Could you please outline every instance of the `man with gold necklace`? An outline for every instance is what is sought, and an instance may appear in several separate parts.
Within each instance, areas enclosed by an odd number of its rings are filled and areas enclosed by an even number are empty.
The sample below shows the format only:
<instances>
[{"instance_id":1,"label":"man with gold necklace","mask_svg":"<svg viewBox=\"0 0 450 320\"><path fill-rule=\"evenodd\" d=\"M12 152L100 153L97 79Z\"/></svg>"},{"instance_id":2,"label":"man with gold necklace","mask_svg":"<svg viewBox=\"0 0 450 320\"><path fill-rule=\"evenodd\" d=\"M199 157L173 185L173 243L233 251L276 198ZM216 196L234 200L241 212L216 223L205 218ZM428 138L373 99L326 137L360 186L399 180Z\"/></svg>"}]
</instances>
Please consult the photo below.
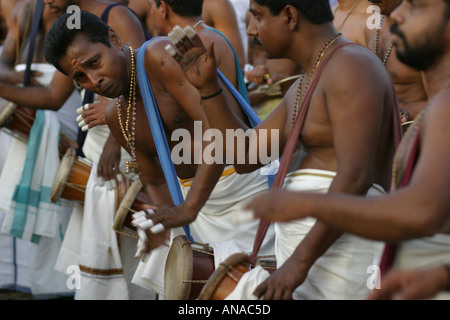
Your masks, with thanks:
<instances>
[{"instance_id":1,"label":"man with gold necklace","mask_svg":"<svg viewBox=\"0 0 450 320\"><path fill-rule=\"evenodd\" d=\"M162 217L162 224L166 230L183 226L190 225L193 238L198 242L204 243L234 240L241 251L250 251L258 224L253 222L244 226L236 227L231 224L230 217L240 213L241 202L267 189L267 178L257 172L240 176L233 170L224 170L225 164L206 164L184 163L175 166L177 176L189 191L181 205L174 207L167 190L166 182L162 174L154 139L150 130L145 107L143 103L141 82L137 87L135 53L133 48L126 46L114 31L86 13L82 12L80 30L70 30L65 26L66 15L56 23L47 37L48 42L62 30L63 36L51 43L56 44L74 34L66 45L68 49L59 52L54 48L46 47L46 56L49 61L72 77L83 87L108 97L117 97L117 104L109 107L106 113L106 120L115 137L132 156L132 161L128 163L129 169L138 171L141 180L147 191L152 204L163 207L155 212L154 216ZM180 143L171 139L171 133L178 129L186 129L194 135L194 121L201 121L204 130L208 129L206 118L200 106L200 95L186 80L182 71L165 50L165 46L171 43L170 38L161 36L153 39L145 47L145 70L151 83L170 148ZM155 1L151 1L153 21L158 27L156 32L163 34L169 31L174 21L182 27L189 25L197 30L207 42L214 42L218 49L217 57L220 62L219 67L230 82L237 85L237 67L232 48L222 36L207 27L198 15L183 17L176 13L167 2L161 1L157 7ZM207 215L199 211L217 192L217 184L222 184L220 197L216 199L217 209ZM187 3L179 2L177 6L189 11L201 9L201 1ZM273 253L273 237L268 236L263 250L269 254ZM238 104L234 101L234 111L245 123L250 124ZM83 33L96 33L96 39L90 42ZM89 21L90 26L84 25L84 20ZM231 93L227 93L232 101Z\"/></svg>"},{"instance_id":2,"label":"man with gold necklace","mask_svg":"<svg viewBox=\"0 0 450 320\"><path fill-rule=\"evenodd\" d=\"M332 23L333 17L328 0L294 1L264 0L250 0L250 10L252 17L248 29L248 34L257 38L265 49L267 58L289 58L300 64L307 74L292 85L281 104L255 129L280 130L279 146L281 154L301 115L305 117L300 136L295 135L288 146L297 143L296 156L288 164L289 172L284 182L286 189L333 194L342 193L357 195L380 195L389 190L391 174L392 157L394 152L393 129L399 130L398 112L394 105L394 95L389 77L378 58L366 48L352 44L337 32ZM345 234L319 221L304 219L289 223L275 224L277 269L258 288L255 294L270 299L364 299L368 292L366 285L368 266L373 264L381 253L380 243L368 241ZM187 76L199 91L201 96L208 96L218 91L217 75L210 45L207 51L197 44L191 51L192 43L184 40L185 48L179 42L176 47L182 50L173 56L181 62ZM212 126L224 132L228 129L246 128L231 113L226 101L220 93L212 99L205 100L202 105ZM235 163L235 168L240 172L249 172L259 167L250 163L242 165ZM191 63L183 62L181 53L186 51L186 55L200 55L200 59L190 59ZM270 202L264 201L265 209L275 215L277 211ZM254 146L250 145L247 151L249 159ZM315 72L322 72L320 78L315 77ZM283 152L281 168L285 166ZM242 298L232 293L234 299ZM272 202L280 203L270 196ZM305 116L304 107L309 109ZM199 42L194 36L193 43Z\"/></svg>"},{"instance_id":3,"label":"man with gold necklace","mask_svg":"<svg viewBox=\"0 0 450 320\"><path fill-rule=\"evenodd\" d=\"M289 192L275 192L256 198L248 208L253 210L255 217L276 221L286 221L307 217L313 217L336 228L365 238L386 241L385 255L381 265L382 276L392 268L392 273L382 278L380 291L376 290L369 298L393 299L400 298L421 299L426 298L449 299L450 283L450 250L450 202L448 196L450 185L450 173L448 165L450 157L450 141L449 137L450 123L450 51L449 46L450 0L425 0L423 1L403 1L391 15L392 23L391 30L398 59L410 67L424 72L429 94L429 102L406 133L397 151L393 168L393 182L396 189L387 196L368 199L347 196L333 195L323 196ZM423 281L426 272L431 274L428 281Z\"/></svg>"}]
</instances>

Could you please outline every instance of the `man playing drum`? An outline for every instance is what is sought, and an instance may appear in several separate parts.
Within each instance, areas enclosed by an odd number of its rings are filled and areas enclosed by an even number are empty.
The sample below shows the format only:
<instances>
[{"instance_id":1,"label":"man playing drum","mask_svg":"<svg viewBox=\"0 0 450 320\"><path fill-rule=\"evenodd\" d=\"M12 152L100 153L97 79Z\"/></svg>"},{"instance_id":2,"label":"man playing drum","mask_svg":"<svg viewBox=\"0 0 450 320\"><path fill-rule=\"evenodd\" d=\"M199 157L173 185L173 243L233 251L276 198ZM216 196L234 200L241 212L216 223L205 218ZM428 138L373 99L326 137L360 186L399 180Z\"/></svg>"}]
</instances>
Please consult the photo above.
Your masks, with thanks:
<instances>
[{"instance_id":1,"label":"man playing drum","mask_svg":"<svg viewBox=\"0 0 450 320\"><path fill-rule=\"evenodd\" d=\"M293 129L293 124L306 105L300 106L305 97L312 97L300 137L295 141L302 147L292 161L285 185L286 189L333 194L340 193L359 195L380 195L389 190L394 142L394 127L399 131L400 122L394 102L395 98L389 77L378 58L366 48L352 44L338 34L332 23L333 17L328 0L294 1L266 0L250 0L250 10L252 17L247 33L257 38L264 48L268 58L289 58L297 62L307 74L292 86L281 103L256 129L257 136L262 129L281 131L277 144L282 152ZM380 243L364 240L342 232L319 221L305 219L283 224L276 224L276 246L277 270L268 277L259 293L268 299L288 299L292 297L299 299L363 299L368 294L366 269L376 261L381 251ZM210 96L216 94L213 99L204 100L202 104L211 126L223 132L230 128L248 128L231 113L228 101L220 92L221 83L217 78L214 54L218 47L208 44L204 47L196 36L186 37L176 44L178 51L173 55L180 63L188 79L198 89L200 96ZM248 162L243 165L233 164L238 172L250 172L259 166ZM259 143L272 145L271 141L261 135ZM322 67L323 74L320 78L314 77L314 72ZM233 151L234 146L224 146L227 154ZM247 150L257 150L257 146L250 144ZM254 154L247 152L247 159L255 158ZM269 211L272 206L265 201ZM308 90L310 82L315 85Z\"/></svg>"},{"instance_id":2,"label":"man playing drum","mask_svg":"<svg viewBox=\"0 0 450 320\"><path fill-rule=\"evenodd\" d=\"M255 195L267 189L267 177L256 172L240 176L222 163L207 164L204 160L199 164L192 162L175 165L178 184L183 193L184 201L174 208L172 200L168 195L166 182L160 168L160 163L154 158L159 156L150 130L142 95L146 93L141 82L136 87L136 52L124 43L115 31L82 11L80 29L70 30L66 28L67 15L58 20L47 37L46 52L47 60L75 79L81 86L111 98L117 97L117 104L108 108L105 119L116 138L133 156L129 169L137 169L153 205L163 206L153 215L164 219L162 226L167 230L179 227L189 225L192 238L197 242L204 243L234 241L239 251L251 251L258 223L253 223L235 227L232 223L232 217L240 214L242 206ZM200 96L185 78L183 72L166 51L164 47L172 42L168 37L157 37L147 44L141 52L145 55L145 71L151 83L170 149L180 143L172 140L171 133L178 129L185 129L194 138L194 122L201 123L203 132L208 129L208 123L200 105ZM163 22L159 26L160 33L165 33L172 28L175 22L182 26L195 26L206 42L215 42L221 49L217 51L220 68L231 83L237 84L239 68L231 47L224 38L213 30L208 30L200 18L202 1L186 3L151 1L152 15ZM233 109L240 119L249 125L249 121L227 89L227 94L233 102ZM269 232L261 251L273 255L273 233ZM58 52L56 45L61 43L61 39L66 39L66 47ZM88 36L94 33L101 38L89 40ZM189 149L199 142L188 141ZM154 238L148 230L148 236ZM127 108L130 114L127 118ZM200 146L203 151L202 141Z\"/></svg>"}]
</instances>

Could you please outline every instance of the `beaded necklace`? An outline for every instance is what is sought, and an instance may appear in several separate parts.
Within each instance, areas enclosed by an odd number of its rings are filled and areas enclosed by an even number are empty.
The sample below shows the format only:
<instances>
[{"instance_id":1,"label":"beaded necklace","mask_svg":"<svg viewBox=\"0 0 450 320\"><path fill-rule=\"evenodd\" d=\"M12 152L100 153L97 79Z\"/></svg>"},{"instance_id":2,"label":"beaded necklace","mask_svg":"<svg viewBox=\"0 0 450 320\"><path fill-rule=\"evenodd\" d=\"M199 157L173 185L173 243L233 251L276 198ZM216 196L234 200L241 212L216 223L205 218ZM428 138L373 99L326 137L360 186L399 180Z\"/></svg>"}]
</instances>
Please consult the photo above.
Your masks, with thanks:
<instances>
[{"instance_id":1,"label":"beaded necklace","mask_svg":"<svg viewBox=\"0 0 450 320\"><path fill-rule=\"evenodd\" d=\"M380 28L377 28L376 32L375 47L374 52L375 50L376 55L378 55L379 39L381 27L382 26L384 21L384 17L383 16L380 24ZM383 65L387 65L386 64L391 54L393 48L393 44L392 42L383 60Z\"/></svg>"},{"instance_id":2,"label":"beaded necklace","mask_svg":"<svg viewBox=\"0 0 450 320\"><path fill-rule=\"evenodd\" d=\"M294 106L294 110L292 118L292 126L293 126L298 115L298 114L300 103L303 97L302 93L307 91L311 80L317 68L320 63L327 48L332 44L340 37L343 35L341 33L337 33L325 43L318 55L312 69L309 77L303 91L303 82L305 75L303 75L300 79L300 80L297 93L296 105Z\"/></svg>"},{"instance_id":3,"label":"beaded necklace","mask_svg":"<svg viewBox=\"0 0 450 320\"><path fill-rule=\"evenodd\" d=\"M132 161L126 161L126 172L127 174L131 172L137 174L138 172L138 164L136 159L135 146L135 132L136 110L136 71L134 57L134 52L132 47L129 47L131 58L131 76L127 110L126 115L125 129L122 122L121 109L121 103L119 97L116 100L116 105L118 116L119 124L122 131L124 137L131 151ZM131 125L131 130L129 129L130 117L130 112L132 112Z\"/></svg>"}]
</instances>

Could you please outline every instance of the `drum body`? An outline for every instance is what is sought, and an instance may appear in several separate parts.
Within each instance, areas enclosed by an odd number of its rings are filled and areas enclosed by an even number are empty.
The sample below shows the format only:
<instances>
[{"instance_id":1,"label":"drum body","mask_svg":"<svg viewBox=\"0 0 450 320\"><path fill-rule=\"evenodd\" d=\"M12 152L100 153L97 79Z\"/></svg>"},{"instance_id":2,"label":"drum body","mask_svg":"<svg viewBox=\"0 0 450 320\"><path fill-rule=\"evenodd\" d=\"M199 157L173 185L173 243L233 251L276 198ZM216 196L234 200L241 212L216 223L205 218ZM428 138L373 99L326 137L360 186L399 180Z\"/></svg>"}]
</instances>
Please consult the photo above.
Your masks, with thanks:
<instances>
[{"instance_id":1,"label":"drum body","mask_svg":"<svg viewBox=\"0 0 450 320\"><path fill-rule=\"evenodd\" d=\"M248 255L247 253L235 253L222 262L205 284L197 300L223 300L233 291L244 274L252 269L252 265L247 261ZM272 257L260 257L257 264L261 265L266 270L271 274L276 268L276 261L274 256Z\"/></svg>"},{"instance_id":2,"label":"drum body","mask_svg":"<svg viewBox=\"0 0 450 320\"><path fill-rule=\"evenodd\" d=\"M127 191L120 204L116 212L115 218L113 226L113 230L119 233L135 238L137 238L136 228L131 224L132 220L132 213L142 210L142 206L145 204L148 204L148 198L146 194L142 189L143 187L140 179L136 179L131 185Z\"/></svg>"},{"instance_id":3,"label":"drum body","mask_svg":"<svg viewBox=\"0 0 450 320\"><path fill-rule=\"evenodd\" d=\"M212 248L205 245L191 243L186 236L181 235L174 238L167 257L165 267L164 281L165 299L170 300L195 300L199 295L205 283L214 271L214 257Z\"/></svg>"},{"instance_id":4,"label":"drum body","mask_svg":"<svg viewBox=\"0 0 450 320\"><path fill-rule=\"evenodd\" d=\"M76 155L75 149L69 147L62 159L53 184L50 199L51 203L55 203L61 199L71 202L71 203L84 204L85 192L91 169L91 164L88 160Z\"/></svg>"},{"instance_id":5,"label":"drum body","mask_svg":"<svg viewBox=\"0 0 450 320\"><path fill-rule=\"evenodd\" d=\"M34 122L36 114L35 110L19 107L14 103L4 99L0 97L0 127L4 128L6 132L24 140L28 140L31 128Z\"/></svg>"}]
</instances>

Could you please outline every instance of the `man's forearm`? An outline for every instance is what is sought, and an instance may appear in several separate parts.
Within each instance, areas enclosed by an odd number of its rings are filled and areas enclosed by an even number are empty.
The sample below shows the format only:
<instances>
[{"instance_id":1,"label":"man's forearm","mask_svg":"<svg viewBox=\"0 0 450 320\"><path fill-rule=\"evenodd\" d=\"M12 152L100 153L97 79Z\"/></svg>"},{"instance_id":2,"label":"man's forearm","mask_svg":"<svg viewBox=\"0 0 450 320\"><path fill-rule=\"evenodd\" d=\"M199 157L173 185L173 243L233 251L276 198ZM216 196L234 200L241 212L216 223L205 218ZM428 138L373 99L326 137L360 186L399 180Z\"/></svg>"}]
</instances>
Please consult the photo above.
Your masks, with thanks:
<instances>
[{"instance_id":1,"label":"man's forearm","mask_svg":"<svg viewBox=\"0 0 450 320\"><path fill-rule=\"evenodd\" d=\"M206 202L221 176L225 165L219 164L201 164L198 168L190 189L187 195L185 200L182 205L187 212L189 212L192 216L196 216L200 210Z\"/></svg>"},{"instance_id":2,"label":"man's forearm","mask_svg":"<svg viewBox=\"0 0 450 320\"><path fill-rule=\"evenodd\" d=\"M66 97L63 95L55 95L54 92L47 87L22 87L8 84L4 83L0 83L0 97L15 103L20 106L36 109L58 110L64 103L68 96Z\"/></svg>"}]
</instances>

